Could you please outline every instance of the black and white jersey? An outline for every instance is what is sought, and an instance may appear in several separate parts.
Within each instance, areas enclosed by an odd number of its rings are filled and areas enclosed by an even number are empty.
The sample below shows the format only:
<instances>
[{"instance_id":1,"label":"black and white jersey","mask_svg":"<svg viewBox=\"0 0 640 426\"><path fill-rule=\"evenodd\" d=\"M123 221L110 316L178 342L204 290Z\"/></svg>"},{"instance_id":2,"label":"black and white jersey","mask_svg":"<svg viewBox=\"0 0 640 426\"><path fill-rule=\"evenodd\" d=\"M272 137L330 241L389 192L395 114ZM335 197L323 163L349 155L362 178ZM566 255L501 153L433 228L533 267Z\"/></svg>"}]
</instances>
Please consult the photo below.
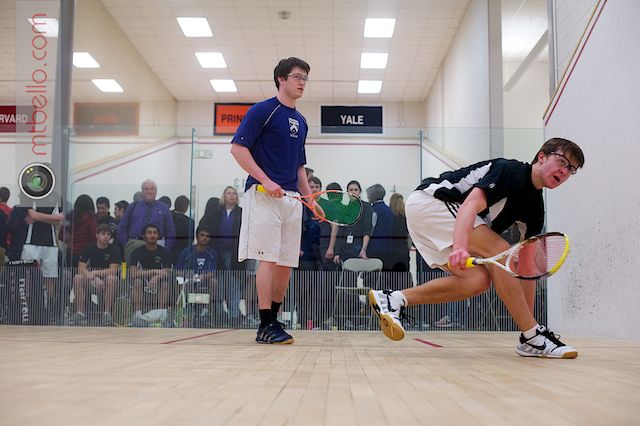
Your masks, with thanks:
<instances>
[{"instance_id":1,"label":"black and white jersey","mask_svg":"<svg viewBox=\"0 0 640 426\"><path fill-rule=\"evenodd\" d=\"M480 162L458 170L445 172L438 177L424 179L417 189L426 191L436 198L445 202L455 217L459 206L466 198L472 189L477 187L482 189L486 195L488 207L478 215L491 224L491 229L500 234L514 223L520 222L526 226L525 238L541 233L544 220L544 204L541 190L534 187L531 180L532 165L518 161L499 158Z\"/></svg>"}]
</instances>

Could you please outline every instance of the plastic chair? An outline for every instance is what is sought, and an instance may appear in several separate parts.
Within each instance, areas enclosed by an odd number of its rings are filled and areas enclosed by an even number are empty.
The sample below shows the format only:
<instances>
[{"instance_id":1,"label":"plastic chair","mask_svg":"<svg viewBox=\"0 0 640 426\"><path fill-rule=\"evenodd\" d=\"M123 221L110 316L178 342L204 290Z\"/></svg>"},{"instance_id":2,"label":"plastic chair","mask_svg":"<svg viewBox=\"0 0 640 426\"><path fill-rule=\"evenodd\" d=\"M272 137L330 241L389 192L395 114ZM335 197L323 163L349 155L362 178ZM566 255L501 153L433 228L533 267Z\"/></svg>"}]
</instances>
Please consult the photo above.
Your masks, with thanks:
<instances>
[{"instance_id":1,"label":"plastic chair","mask_svg":"<svg viewBox=\"0 0 640 426\"><path fill-rule=\"evenodd\" d=\"M369 320L368 329L372 329L374 321L373 314L368 307L367 298L367 293L373 288L378 288L380 281L383 264L382 260L375 258L364 259L360 258L352 258L342 262L342 270L339 283L335 288L334 321L339 328L343 329L362 328L357 324L362 324L364 320Z\"/></svg>"}]
</instances>

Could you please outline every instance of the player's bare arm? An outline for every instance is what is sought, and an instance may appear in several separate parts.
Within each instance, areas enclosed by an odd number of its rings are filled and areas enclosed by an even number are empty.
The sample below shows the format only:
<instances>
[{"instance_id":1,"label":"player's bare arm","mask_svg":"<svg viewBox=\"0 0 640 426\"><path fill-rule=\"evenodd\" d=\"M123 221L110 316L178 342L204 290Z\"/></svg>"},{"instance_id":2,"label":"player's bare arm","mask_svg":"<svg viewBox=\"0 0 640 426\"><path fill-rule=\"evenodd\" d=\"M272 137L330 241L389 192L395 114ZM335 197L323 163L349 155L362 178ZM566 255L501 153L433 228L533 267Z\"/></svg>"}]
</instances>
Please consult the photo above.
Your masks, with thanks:
<instances>
[{"instance_id":1,"label":"player's bare arm","mask_svg":"<svg viewBox=\"0 0 640 426\"><path fill-rule=\"evenodd\" d=\"M267 193L272 196L277 198L281 198L284 196L284 192L280 186L271 180L255 161L248 148L236 143L231 143L231 153L238 164L248 173L259 181L260 181Z\"/></svg>"}]
</instances>

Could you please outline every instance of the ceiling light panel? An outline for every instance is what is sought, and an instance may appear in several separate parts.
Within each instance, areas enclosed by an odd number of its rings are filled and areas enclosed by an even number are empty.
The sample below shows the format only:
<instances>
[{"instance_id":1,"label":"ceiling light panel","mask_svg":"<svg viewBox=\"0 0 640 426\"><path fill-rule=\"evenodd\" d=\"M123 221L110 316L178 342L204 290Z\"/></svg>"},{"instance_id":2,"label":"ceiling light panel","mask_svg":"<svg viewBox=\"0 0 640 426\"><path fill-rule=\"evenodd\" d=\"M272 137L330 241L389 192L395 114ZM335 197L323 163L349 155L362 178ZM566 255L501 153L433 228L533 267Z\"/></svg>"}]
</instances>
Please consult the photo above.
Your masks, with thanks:
<instances>
[{"instance_id":1,"label":"ceiling light panel","mask_svg":"<svg viewBox=\"0 0 640 426\"><path fill-rule=\"evenodd\" d=\"M388 57L388 53L361 53L361 60L360 67L364 69L382 69L386 68Z\"/></svg>"},{"instance_id":2,"label":"ceiling light panel","mask_svg":"<svg viewBox=\"0 0 640 426\"><path fill-rule=\"evenodd\" d=\"M365 94L373 94L381 92L382 85L382 81L376 80L358 80L358 93Z\"/></svg>"},{"instance_id":3,"label":"ceiling light panel","mask_svg":"<svg viewBox=\"0 0 640 426\"><path fill-rule=\"evenodd\" d=\"M196 52L195 55L199 62L202 68L227 68L227 65L221 52Z\"/></svg>"},{"instance_id":4,"label":"ceiling light panel","mask_svg":"<svg viewBox=\"0 0 640 426\"><path fill-rule=\"evenodd\" d=\"M212 31L206 18L202 17L178 17L177 20L183 33L187 37L213 37Z\"/></svg>"},{"instance_id":5,"label":"ceiling light panel","mask_svg":"<svg viewBox=\"0 0 640 426\"><path fill-rule=\"evenodd\" d=\"M116 80L112 79L92 79L93 84L101 91L107 93L119 93L123 92L123 88L118 84Z\"/></svg>"},{"instance_id":6,"label":"ceiling light panel","mask_svg":"<svg viewBox=\"0 0 640 426\"><path fill-rule=\"evenodd\" d=\"M45 37L54 38L58 37L59 24L57 19L53 18L41 18L39 17L34 20L33 18L28 18L29 23L33 26L34 33L41 32Z\"/></svg>"},{"instance_id":7,"label":"ceiling light panel","mask_svg":"<svg viewBox=\"0 0 640 426\"><path fill-rule=\"evenodd\" d=\"M91 55L90 53L86 52L73 52L73 65L78 68L98 68L101 66L97 62Z\"/></svg>"},{"instance_id":8,"label":"ceiling light panel","mask_svg":"<svg viewBox=\"0 0 640 426\"><path fill-rule=\"evenodd\" d=\"M396 19L394 18L365 18L364 38L389 38L393 37Z\"/></svg>"},{"instance_id":9,"label":"ceiling light panel","mask_svg":"<svg viewBox=\"0 0 640 426\"><path fill-rule=\"evenodd\" d=\"M213 79L209 81L216 92L227 93L237 92L237 88L233 80L227 79Z\"/></svg>"}]
</instances>

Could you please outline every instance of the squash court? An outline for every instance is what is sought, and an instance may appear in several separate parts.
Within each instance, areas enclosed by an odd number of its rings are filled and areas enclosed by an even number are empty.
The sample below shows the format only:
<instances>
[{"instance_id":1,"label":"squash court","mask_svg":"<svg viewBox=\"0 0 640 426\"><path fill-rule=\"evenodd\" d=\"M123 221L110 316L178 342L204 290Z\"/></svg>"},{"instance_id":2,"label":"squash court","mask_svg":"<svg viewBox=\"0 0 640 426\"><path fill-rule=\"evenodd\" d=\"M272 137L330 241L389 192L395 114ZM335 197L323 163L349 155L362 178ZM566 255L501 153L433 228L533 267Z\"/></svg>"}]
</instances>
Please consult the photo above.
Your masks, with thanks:
<instances>
[{"instance_id":1,"label":"squash court","mask_svg":"<svg viewBox=\"0 0 640 426\"><path fill-rule=\"evenodd\" d=\"M2 326L0 330L0 425L146 424L150 425L201 424L285 424L326 425L357 424L381 425L390 424L511 424L533 416L536 411L555 424L635 424L640 416L639 394L640 344L630 341L562 336L581 352L575 360L527 359L514 354L517 332L409 332L402 342L389 341L378 331L293 331L296 343L284 346L255 344L255 330L231 329L162 329L34 327Z\"/></svg>"}]
</instances>

